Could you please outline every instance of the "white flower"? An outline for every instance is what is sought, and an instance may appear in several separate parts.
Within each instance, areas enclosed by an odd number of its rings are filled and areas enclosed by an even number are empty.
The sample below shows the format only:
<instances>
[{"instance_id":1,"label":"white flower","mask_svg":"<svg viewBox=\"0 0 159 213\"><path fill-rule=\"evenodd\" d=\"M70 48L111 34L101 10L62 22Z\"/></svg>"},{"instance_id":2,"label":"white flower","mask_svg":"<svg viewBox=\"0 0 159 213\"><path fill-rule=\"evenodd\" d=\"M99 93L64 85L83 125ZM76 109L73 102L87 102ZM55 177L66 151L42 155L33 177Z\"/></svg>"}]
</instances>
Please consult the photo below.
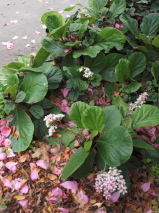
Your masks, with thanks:
<instances>
[{"instance_id":1,"label":"white flower","mask_svg":"<svg viewBox=\"0 0 159 213\"><path fill-rule=\"evenodd\" d=\"M80 69L79 67L79 72L84 72L83 76L87 78L89 77L93 77L92 76L94 73L90 71L91 70L87 67L81 67Z\"/></svg>"},{"instance_id":2,"label":"white flower","mask_svg":"<svg viewBox=\"0 0 159 213\"><path fill-rule=\"evenodd\" d=\"M139 97L138 97L136 102L135 103L131 103L129 104L130 110L130 114L132 114L133 110L137 107L141 107L141 105L145 103L148 95L148 93L146 92L142 93L141 93Z\"/></svg>"},{"instance_id":3,"label":"white flower","mask_svg":"<svg viewBox=\"0 0 159 213\"><path fill-rule=\"evenodd\" d=\"M57 127L57 125L54 125L50 127L48 131L50 137L51 136L52 136L55 131L56 131Z\"/></svg>"}]
</instances>

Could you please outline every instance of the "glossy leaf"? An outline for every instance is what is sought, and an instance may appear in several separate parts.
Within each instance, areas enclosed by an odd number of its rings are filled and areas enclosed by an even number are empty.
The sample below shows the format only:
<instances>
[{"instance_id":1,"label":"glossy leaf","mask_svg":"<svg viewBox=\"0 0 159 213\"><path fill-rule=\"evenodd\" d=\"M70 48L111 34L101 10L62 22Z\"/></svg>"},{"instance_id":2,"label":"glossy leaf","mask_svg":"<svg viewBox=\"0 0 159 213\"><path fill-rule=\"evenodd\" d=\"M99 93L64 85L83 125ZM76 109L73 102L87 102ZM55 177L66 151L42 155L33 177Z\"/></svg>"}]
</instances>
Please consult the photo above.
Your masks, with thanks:
<instances>
[{"instance_id":1,"label":"glossy leaf","mask_svg":"<svg viewBox=\"0 0 159 213\"><path fill-rule=\"evenodd\" d=\"M44 123L43 119L37 119L33 121L34 129L34 134L39 140L43 140L43 138L46 133L47 128L45 122Z\"/></svg>"},{"instance_id":2,"label":"glossy leaf","mask_svg":"<svg viewBox=\"0 0 159 213\"><path fill-rule=\"evenodd\" d=\"M33 123L32 123L31 119L24 110L20 108L17 108L12 111L13 118L13 122L12 120L11 125L14 126L15 124L16 130L17 130L19 134L16 136L18 137L12 136L11 140L12 142L12 148L14 152L20 152L26 150L29 146L32 140L34 129Z\"/></svg>"},{"instance_id":3,"label":"glossy leaf","mask_svg":"<svg viewBox=\"0 0 159 213\"><path fill-rule=\"evenodd\" d=\"M111 18L115 18L116 17L122 13L123 13L126 7L126 1L124 0L114 0L111 5L109 10L110 16Z\"/></svg>"},{"instance_id":4,"label":"glossy leaf","mask_svg":"<svg viewBox=\"0 0 159 213\"><path fill-rule=\"evenodd\" d=\"M98 12L102 10L106 5L108 1L109 0L97 0L99 1L93 0L89 0L88 3L90 7L93 11Z\"/></svg>"},{"instance_id":5,"label":"glossy leaf","mask_svg":"<svg viewBox=\"0 0 159 213\"><path fill-rule=\"evenodd\" d=\"M33 63L32 67L35 68L43 65L43 64L46 60L50 54L50 52L49 52L42 47L41 49L40 47L40 49L36 55L34 60Z\"/></svg>"},{"instance_id":6,"label":"glossy leaf","mask_svg":"<svg viewBox=\"0 0 159 213\"><path fill-rule=\"evenodd\" d=\"M155 61L152 65L151 72L154 78L155 83L157 83L159 80L159 71L158 73L159 67L159 61Z\"/></svg>"},{"instance_id":7,"label":"glossy leaf","mask_svg":"<svg viewBox=\"0 0 159 213\"><path fill-rule=\"evenodd\" d=\"M125 81L129 76L130 72L129 65L129 61L126 59L120 59L119 62L115 68L115 75L118 81L122 83L126 82Z\"/></svg>"},{"instance_id":8,"label":"glossy leaf","mask_svg":"<svg viewBox=\"0 0 159 213\"><path fill-rule=\"evenodd\" d=\"M133 146L138 148L142 148L146 149L155 150L155 148L151 145L145 141L141 138L136 138L138 139L133 140Z\"/></svg>"},{"instance_id":9,"label":"glossy leaf","mask_svg":"<svg viewBox=\"0 0 159 213\"><path fill-rule=\"evenodd\" d=\"M57 14L59 15L56 14L51 15L47 16L45 23L48 30L51 31L54 29L56 29L64 25L64 19L61 15Z\"/></svg>"},{"instance_id":10,"label":"glossy leaf","mask_svg":"<svg viewBox=\"0 0 159 213\"><path fill-rule=\"evenodd\" d=\"M24 78L20 88L20 90L26 93L26 96L24 100L25 103L32 104L41 101L45 96L48 90L48 83L47 79L45 75L41 73L28 73Z\"/></svg>"},{"instance_id":11,"label":"glossy leaf","mask_svg":"<svg viewBox=\"0 0 159 213\"><path fill-rule=\"evenodd\" d=\"M117 80L115 76L115 68L121 58L127 58L124 55L116 53L110 53L112 54L108 54L105 58L106 63L104 68L102 72L100 73L103 78L103 80L105 80L111 82L116 82Z\"/></svg>"},{"instance_id":12,"label":"glossy leaf","mask_svg":"<svg viewBox=\"0 0 159 213\"><path fill-rule=\"evenodd\" d=\"M41 18L41 20L42 24L46 25L46 20L48 16L55 15L57 17L59 17L59 19L63 19L61 18L62 16L56 11L51 11L44 13ZM63 20L63 25L64 23L64 18Z\"/></svg>"},{"instance_id":13,"label":"glossy leaf","mask_svg":"<svg viewBox=\"0 0 159 213\"><path fill-rule=\"evenodd\" d=\"M133 149L133 145L132 141L131 136L125 128L121 126L117 126L119 127L115 127L109 130L101 136L100 137L97 142L97 148L100 155L105 162L106 163L111 166L118 166L127 161L130 157L132 153Z\"/></svg>"},{"instance_id":14,"label":"glossy leaf","mask_svg":"<svg viewBox=\"0 0 159 213\"><path fill-rule=\"evenodd\" d=\"M35 105L33 106L29 109L29 110L32 115L37 119L39 119L43 117L44 113L44 112L41 106L39 105Z\"/></svg>"},{"instance_id":15,"label":"glossy leaf","mask_svg":"<svg viewBox=\"0 0 159 213\"><path fill-rule=\"evenodd\" d=\"M146 66L146 58L143 53L139 52L134 52L136 53L132 53L128 58L128 59L130 62L129 66L130 68L130 77L133 78L139 74L143 72Z\"/></svg>"},{"instance_id":16,"label":"glossy leaf","mask_svg":"<svg viewBox=\"0 0 159 213\"><path fill-rule=\"evenodd\" d=\"M103 110L105 114L106 118L106 121L104 126L104 130L108 130L112 128L120 125L121 121L121 115L119 111L117 106L109 106L103 109Z\"/></svg>"},{"instance_id":17,"label":"glossy leaf","mask_svg":"<svg viewBox=\"0 0 159 213\"><path fill-rule=\"evenodd\" d=\"M20 68L25 67L25 63L21 62L12 62L10 63L6 66L3 67L6 68L13 69L18 71Z\"/></svg>"},{"instance_id":18,"label":"glossy leaf","mask_svg":"<svg viewBox=\"0 0 159 213\"><path fill-rule=\"evenodd\" d=\"M103 48L97 45L93 45L95 46L90 46L85 49L74 51L73 56L75 58L77 58L81 56L82 55L87 55L91 57L92 58L96 57L97 55L100 51L100 50L104 49Z\"/></svg>"},{"instance_id":19,"label":"glossy leaf","mask_svg":"<svg viewBox=\"0 0 159 213\"><path fill-rule=\"evenodd\" d=\"M70 176L82 165L89 154L89 152L86 152L81 146L71 157L68 162L65 166L62 172L62 176L61 179L64 180L68 178Z\"/></svg>"},{"instance_id":20,"label":"glossy leaf","mask_svg":"<svg viewBox=\"0 0 159 213\"><path fill-rule=\"evenodd\" d=\"M104 113L102 109L96 106L93 106L86 108L82 115L82 124L84 127L85 128L90 130L91 131L98 130L96 131L101 132L103 130L106 118Z\"/></svg>"},{"instance_id":21,"label":"glossy leaf","mask_svg":"<svg viewBox=\"0 0 159 213\"><path fill-rule=\"evenodd\" d=\"M156 47L159 47L159 35L158 35L153 39L152 44L153 45Z\"/></svg>"},{"instance_id":22,"label":"glossy leaf","mask_svg":"<svg viewBox=\"0 0 159 213\"><path fill-rule=\"evenodd\" d=\"M94 161L95 155L94 151L92 150L90 150L89 154L82 165L70 176L76 179L87 177L90 172L91 168L92 169Z\"/></svg>"},{"instance_id":23,"label":"glossy leaf","mask_svg":"<svg viewBox=\"0 0 159 213\"><path fill-rule=\"evenodd\" d=\"M124 86L124 91L127 93L131 93L135 92L141 87L141 83L136 82L132 82L129 84L125 87Z\"/></svg>"},{"instance_id":24,"label":"glossy leaf","mask_svg":"<svg viewBox=\"0 0 159 213\"><path fill-rule=\"evenodd\" d=\"M19 103L23 101L25 99L26 95L26 93L22 91L21 91L17 93L15 103Z\"/></svg>"},{"instance_id":25,"label":"glossy leaf","mask_svg":"<svg viewBox=\"0 0 159 213\"><path fill-rule=\"evenodd\" d=\"M79 101L77 102L72 104L70 111L70 118L79 128L84 129L84 127L81 120L83 116L83 114L85 110L85 109L89 108L89 104L88 106L86 103Z\"/></svg>"},{"instance_id":26,"label":"glossy leaf","mask_svg":"<svg viewBox=\"0 0 159 213\"><path fill-rule=\"evenodd\" d=\"M144 16L142 22L140 26L142 33L143 33L147 36L150 36L155 37L155 36L157 32L156 30L159 28L159 14L155 13L149 13L148 15Z\"/></svg>"}]
</instances>

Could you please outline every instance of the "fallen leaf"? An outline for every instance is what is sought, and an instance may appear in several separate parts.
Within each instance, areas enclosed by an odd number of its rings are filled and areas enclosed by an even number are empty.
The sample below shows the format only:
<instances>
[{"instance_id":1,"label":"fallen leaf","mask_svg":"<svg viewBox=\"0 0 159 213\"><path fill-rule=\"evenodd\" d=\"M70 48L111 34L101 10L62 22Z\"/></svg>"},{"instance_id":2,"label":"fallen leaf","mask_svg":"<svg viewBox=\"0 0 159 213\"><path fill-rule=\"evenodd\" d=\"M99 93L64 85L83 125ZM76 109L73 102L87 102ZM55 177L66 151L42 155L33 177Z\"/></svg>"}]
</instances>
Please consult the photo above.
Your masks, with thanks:
<instances>
[{"instance_id":1,"label":"fallen leaf","mask_svg":"<svg viewBox=\"0 0 159 213\"><path fill-rule=\"evenodd\" d=\"M12 197L17 200L21 200L25 199L25 196L21 195L16 195Z\"/></svg>"},{"instance_id":2,"label":"fallen leaf","mask_svg":"<svg viewBox=\"0 0 159 213\"><path fill-rule=\"evenodd\" d=\"M34 155L33 153L32 156L34 158L39 158L49 163L49 159L48 152L50 150L50 146L45 143L42 143L40 148L39 148L34 151Z\"/></svg>"}]
</instances>

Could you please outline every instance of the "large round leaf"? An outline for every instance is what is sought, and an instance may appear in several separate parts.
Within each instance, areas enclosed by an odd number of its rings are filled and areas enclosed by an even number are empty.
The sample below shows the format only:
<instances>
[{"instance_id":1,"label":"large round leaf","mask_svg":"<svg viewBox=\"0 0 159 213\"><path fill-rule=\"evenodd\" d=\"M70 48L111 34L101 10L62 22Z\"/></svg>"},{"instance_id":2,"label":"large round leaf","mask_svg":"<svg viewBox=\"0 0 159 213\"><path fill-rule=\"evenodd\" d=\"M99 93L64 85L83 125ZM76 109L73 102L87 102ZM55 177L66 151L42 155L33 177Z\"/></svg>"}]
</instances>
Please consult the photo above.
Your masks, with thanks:
<instances>
[{"instance_id":1,"label":"large round leaf","mask_svg":"<svg viewBox=\"0 0 159 213\"><path fill-rule=\"evenodd\" d=\"M120 111L119 111L117 106L109 106L103 109L103 110L106 116L106 121L105 123L104 130L108 130L116 126L119 126L121 122L121 116Z\"/></svg>"},{"instance_id":2,"label":"large round leaf","mask_svg":"<svg viewBox=\"0 0 159 213\"><path fill-rule=\"evenodd\" d=\"M12 126L15 126L17 133L16 131L16 135L13 135L12 139L11 137L12 144L12 148L14 152L20 152L26 150L29 146L32 140L34 130L34 126L31 120L31 119L23 109L19 108L12 110L13 119L14 118L12 122L11 123Z\"/></svg>"},{"instance_id":3,"label":"large round leaf","mask_svg":"<svg viewBox=\"0 0 159 213\"><path fill-rule=\"evenodd\" d=\"M22 83L21 86L20 90L26 93L26 96L24 100L25 103L32 104L41 101L45 96L48 90L48 83L47 79L45 75L41 73L28 73L24 78Z\"/></svg>"},{"instance_id":4,"label":"large round leaf","mask_svg":"<svg viewBox=\"0 0 159 213\"><path fill-rule=\"evenodd\" d=\"M90 106L85 103L80 101L79 101L73 104L72 105L70 111L70 118L76 125L82 129L84 129L84 127L81 121L83 114L85 110L85 109L89 107Z\"/></svg>"},{"instance_id":5,"label":"large round leaf","mask_svg":"<svg viewBox=\"0 0 159 213\"><path fill-rule=\"evenodd\" d=\"M97 148L100 155L105 162L106 163L111 166L118 166L127 161L130 157L132 153L133 149L133 144L131 136L125 128L121 126L117 126L119 127L115 127L109 130L101 136L97 142Z\"/></svg>"},{"instance_id":6,"label":"large round leaf","mask_svg":"<svg viewBox=\"0 0 159 213\"><path fill-rule=\"evenodd\" d=\"M132 114L131 116L133 127L134 129L139 128L145 126L151 126L158 125L159 123L159 109L156 107L151 105L147 105L145 104L140 107L140 109L138 106Z\"/></svg>"},{"instance_id":7,"label":"large round leaf","mask_svg":"<svg viewBox=\"0 0 159 213\"><path fill-rule=\"evenodd\" d=\"M85 128L90 130L91 131L97 130L95 131L101 132L103 130L106 118L106 117L102 109L96 106L94 106L87 108L84 112L82 118L82 124Z\"/></svg>"}]
</instances>

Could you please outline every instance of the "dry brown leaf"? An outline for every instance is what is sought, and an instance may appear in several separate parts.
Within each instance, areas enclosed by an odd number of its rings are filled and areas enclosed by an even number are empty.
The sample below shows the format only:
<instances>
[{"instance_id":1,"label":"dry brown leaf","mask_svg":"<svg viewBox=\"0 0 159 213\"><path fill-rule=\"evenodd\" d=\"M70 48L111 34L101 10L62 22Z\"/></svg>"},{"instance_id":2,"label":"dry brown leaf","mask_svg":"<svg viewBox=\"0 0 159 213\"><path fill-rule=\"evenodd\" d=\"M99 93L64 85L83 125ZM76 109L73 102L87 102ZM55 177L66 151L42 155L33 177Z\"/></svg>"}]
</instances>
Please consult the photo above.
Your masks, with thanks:
<instances>
[{"instance_id":1,"label":"dry brown leaf","mask_svg":"<svg viewBox=\"0 0 159 213\"><path fill-rule=\"evenodd\" d=\"M26 161L27 159L28 161L29 155L30 154L26 153L19 158L19 162L22 163Z\"/></svg>"},{"instance_id":2,"label":"dry brown leaf","mask_svg":"<svg viewBox=\"0 0 159 213\"><path fill-rule=\"evenodd\" d=\"M54 155L59 155L62 151L63 153L64 148L61 143L58 143L56 147L52 149L51 153Z\"/></svg>"},{"instance_id":3,"label":"dry brown leaf","mask_svg":"<svg viewBox=\"0 0 159 213\"><path fill-rule=\"evenodd\" d=\"M21 200L25 199L25 196L21 195L16 195L12 197L17 200Z\"/></svg>"},{"instance_id":4,"label":"dry brown leaf","mask_svg":"<svg viewBox=\"0 0 159 213\"><path fill-rule=\"evenodd\" d=\"M53 180L57 179L57 176L53 174L47 174L48 179Z\"/></svg>"},{"instance_id":5,"label":"dry brown leaf","mask_svg":"<svg viewBox=\"0 0 159 213\"><path fill-rule=\"evenodd\" d=\"M50 150L50 146L45 143L42 143L40 148L39 148L34 151L34 154L32 154L33 159L34 158L38 158L41 157L39 158L47 162L48 163L49 163L49 159L48 152Z\"/></svg>"}]
</instances>

